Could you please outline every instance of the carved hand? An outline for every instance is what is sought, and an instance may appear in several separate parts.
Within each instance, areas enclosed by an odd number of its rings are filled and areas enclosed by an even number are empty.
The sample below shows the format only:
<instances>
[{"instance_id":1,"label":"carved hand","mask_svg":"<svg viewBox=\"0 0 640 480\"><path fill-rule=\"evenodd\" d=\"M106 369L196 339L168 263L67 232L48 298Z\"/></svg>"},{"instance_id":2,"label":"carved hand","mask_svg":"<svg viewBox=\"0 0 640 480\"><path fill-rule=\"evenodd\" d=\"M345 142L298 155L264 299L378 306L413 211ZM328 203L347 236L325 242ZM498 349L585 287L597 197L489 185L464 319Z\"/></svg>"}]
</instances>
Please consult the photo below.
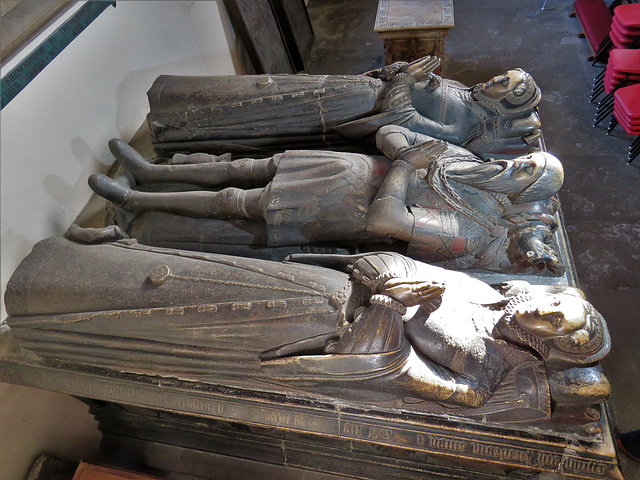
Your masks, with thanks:
<instances>
[{"instance_id":1,"label":"carved hand","mask_svg":"<svg viewBox=\"0 0 640 480\"><path fill-rule=\"evenodd\" d=\"M427 56L406 64L401 68L399 69L398 73L405 73L410 75L417 82L421 81L428 77L440 64L440 58L433 56Z\"/></svg>"},{"instance_id":2,"label":"carved hand","mask_svg":"<svg viewBox=\"0 0 640 480\"><path fill-rule=\"evenodd\" d=\"M420 144L410 146L405 148L399 153L398 158L410 163L415 169L425 168L434 160L444 153L447 149L447 143L440 140L429 140Z\"/></svg>"},{"instance_id":3,"label":"carved hand","mask_svg":"<svg viewBox=\"0 0 640 480\"><path fill-rule=\"evenodd\" d=\"M380 294L388 295L408 307L413 306L435 297L441 296L445 289L444 283L436 281L423 280L415 277L402 277L400 278L392 278L386 281L379 289Z\"/></svg>"},{"instance_id":4,"label":"carved hand","mask_svg":"<svg viewBox=\"0 0 640 480\"><path fill-rule=\"evenodd\" d=\"M373 293L380 293L378 289L390 279L395 278L404 278L412 276L416 273L416 266L414 261L397 253L389 252L375 253L367 254L357 259L350 267L353 276L367 286L370 287Z\"/></svg>"},{"instance_id":5,"label":"carved hand","mask_svg":"<svg viewBox=\"0 0 640 480\"><path fill-rule=\"evenodd\" d=\"M362 75L380 79L385 81L389 81L393 79L394 75L397 73L408 64L405 62L396 62L390 65L387 65L381 68L368 71L362 74Z\"/></svg>"},{"instance_id":6,"label":"carved hand","mask_svg":"<svg viewBox=\"0 0 640 480\"><path fill-rule=\"evenodd\" d=\"M428 77L435 68L439 65L440 61L437 57L430 57L428 56L410 63L401 64L397 63L383 68L380 74L380 78L391 82L391 86L386 92L381 102L381 108L383 112L394 111L402 111L406 110L415 111L411 103L411 89L415 83Z\"/></svg>"},{"instance_id":7,"label":"carved hand","mask_svg":"<svg viewBox=\"0 0 640 480\"><path fill-rule=\"evenodd\" d=\"M378 78L385 81L391 81L395 79L406 77L402 75L395 77L399 74L407 74L416 82L420 81L428 77L440 64L440 58L433 56L426 56L410 63L404 62L396 62L378 69L371 70L362 74L369 77Z\"/></svg>"},{"instance_id":8,"label":"carved hand","mask_svg":"<svg viewBox=\"0 0 640 480\"><path fill-rule=\"evenodd\" d=\"M115 242L122 239L126 239L130 238L128 234L122 230L119 226L114 225L98 228L83 228L74 223L73 222L64 235L66 238L75 242L87 244L95 244Z\"/></svg>"}]
</instances>

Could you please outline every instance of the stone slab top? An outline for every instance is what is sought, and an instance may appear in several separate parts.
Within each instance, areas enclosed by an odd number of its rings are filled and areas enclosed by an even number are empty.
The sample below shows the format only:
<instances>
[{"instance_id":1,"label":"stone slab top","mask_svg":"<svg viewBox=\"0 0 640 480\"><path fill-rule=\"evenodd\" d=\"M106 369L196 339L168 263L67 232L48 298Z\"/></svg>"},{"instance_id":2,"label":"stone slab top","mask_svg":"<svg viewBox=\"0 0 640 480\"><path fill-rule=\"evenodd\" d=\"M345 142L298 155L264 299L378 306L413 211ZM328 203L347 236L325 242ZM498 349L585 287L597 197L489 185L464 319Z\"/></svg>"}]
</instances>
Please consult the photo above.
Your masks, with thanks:
<instances>
[{"instance_id":1,"label":"stone slab top","mask_svg":"<svg viewBox=\"0 0 640 480\"><path fill-rule=\"evenodd\" d=\"M453 0L379 0L374 30L377 32L383 32L397 30L443 28L452 28L454 24Z\"/></svg>"}]
</instances>

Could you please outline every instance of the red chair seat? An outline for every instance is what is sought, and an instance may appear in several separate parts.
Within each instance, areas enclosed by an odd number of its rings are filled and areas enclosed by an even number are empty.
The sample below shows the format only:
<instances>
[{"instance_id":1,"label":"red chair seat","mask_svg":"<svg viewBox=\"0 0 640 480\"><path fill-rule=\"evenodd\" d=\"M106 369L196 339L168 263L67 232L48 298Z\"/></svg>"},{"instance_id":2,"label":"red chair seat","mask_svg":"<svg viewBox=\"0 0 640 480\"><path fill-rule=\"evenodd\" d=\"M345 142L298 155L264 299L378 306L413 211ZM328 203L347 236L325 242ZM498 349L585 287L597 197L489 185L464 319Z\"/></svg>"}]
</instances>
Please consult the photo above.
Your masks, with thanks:
<instances>
[{"instance_id":1,"label":"red chair seat","mask_svg":"<svg viewBox=\"0 0 640 480\"><path fill-rule=\"evenodd\" d=\"M630 49L613 49L610 53L610 63L613 63L612 68L632 73L640 73L640 50Z\"/></svg>"},{"instance_id":2,"label":"red chair seat","mask_svg":"<svg viewBox=\"0 0 640 480\"><path fill-rule=\"evenodd\" d=\"M627 123L631 125L635 125L640 123L640 117L635 117L629 114L628 110L625 110L623 107L614 105L614 110L619 118Z\"/></svg>"},{"instance_id":3,"label":"red chair seat","mask_svg":"<svg viewBox=\"0 0 640 480\"><path fill-rule=\"evenodd\" d=\"M614 16L617 17L617 21L623 26L628 27L640 26L640 4L626 4L617 6L614 10Z\"/></svg>"},{"instance_id":4,"label":"red chair seat","mask_svg":"<svg viewBox=\"0 0 640 480\"><path fill-rule=\"evenodd\" d=\"M636 135L640 134L640 126L636 126L636 121L640 119L640 83L634 85L623 87L617 90L614 94L614 108L613 115L625 131L631 135Z\"/></svg>"},{"instance_id":5,"label":"red chair seat","mask_svg":"<svg viewBox=\"0 0 640 480\"><path fill-rule=\"evenodd\" d=\"M607 6L603 0L575 0L573 5L577 16L582 26L586 37L592 49L596 51L600 43L607 35L611 27L612 20L612 16Z\"/></svg>"},{"instance_id":6,"label":"red chair seat","mask_svg":"<svg viewBox=\"0 0 640 480\"><path fill-rule=\"evenodd\" d=\"M640 135L640 127L634 127L627 124L619 118L618 117L614 111L614 116L618 122L619 125L624 129L627 134L637 136L635 135Z\"/></svg>"},{"instance_id":7,"label":"red chair seat","mask_svg":"<svg viewBox=\"0 0 640 480\"><path fill-rule=\"evenodd\" d=\"M628 77L629 80L634 80L640 78L640 74L632 73L613 73L609 75L607 75L604 77L612 81L618 80L622 80Z\"/></svg>"},{"instance_id":8,"label":"red chair seat","mask_svg":"<svg viewBox=\"0 0 640 480\"><path fill-rule=\"evenodd\" d=\"M624 105L629 108L629 111L638 113L638 116L640 116L640 84L636 84L618 89L614 95L615 100L622 105Z\"/></svg>"},{"instance_id":9,"label":"red chair seat","mask_svg":"<svg viewBox=\"0 0 640 480\"><path fill-rule=\"evenodd\" d=\"M616 115L619 120L624 122L629 125L636 127L640 127L640 118L633 118L628 116L628 113L623 110L624 109L614 107L614 111Z\"/></svg>"},{"instance_id":10,"label":"red chair seat","mask_svg":"<svg viewBox=\"0 0 640 480\"><path fill-rule=\"evenodd\" d=\"M617 32L613 30L609 31L609 36L613 44L616 48L623 49L627 47L632 43L635 38L635 36L630 37L621 35Z\"/></svg>"},{"instance_id":11,"label":"red chair seat","mask_svg":"<svg viewBox=\"0 0 640 480\"><path fill-rule=\"evenodd\" d=\"M614 17L611 26L611 30L615 31L620 34L626 36L632 36L637 35L640 31L640 26L629 27L622 25L617 21L616 22L616 17Z\"/></svg>"},{"instance_id":12,"label":"red chair seat","mask_svg":"<svg viewBox=\"0 0 640 480\"><path fill-rule=\"evenodd\" d=\"M604 91L608 94L620 87L623 81L625 80L626 76L622 76L624 77L612 78L605 77L604 82ZM639 81L637 77L628 76L630 77L626 79L626 84L633 84L640 83L640 79Z\"/></svg>"},{"instance_id":13,"label":"red chair seat","mask_svg":"<svg viewBox=\"0 0 640 480\"><path fill-rule=\"evenodd\" d=\"M640 50L624 49L617 48L610 51L609 58L603 80L604 89L607 94L619 87L620 83L626 79L627 83L640 83Z\"/></svg>"}]
</instances>

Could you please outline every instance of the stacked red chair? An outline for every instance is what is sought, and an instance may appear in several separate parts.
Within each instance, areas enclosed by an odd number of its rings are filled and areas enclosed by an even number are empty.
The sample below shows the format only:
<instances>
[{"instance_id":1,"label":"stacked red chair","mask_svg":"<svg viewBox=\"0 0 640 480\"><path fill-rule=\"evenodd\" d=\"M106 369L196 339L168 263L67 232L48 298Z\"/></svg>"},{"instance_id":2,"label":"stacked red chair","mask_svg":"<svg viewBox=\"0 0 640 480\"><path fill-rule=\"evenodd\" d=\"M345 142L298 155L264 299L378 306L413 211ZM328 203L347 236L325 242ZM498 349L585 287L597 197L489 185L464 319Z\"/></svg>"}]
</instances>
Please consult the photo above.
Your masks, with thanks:
<instances>
[{"instance_id":1,"label":"stacked red chair","mask_svg":"<svg viewBox=\"0 0 640 480\"><path fill-rule=\"evenodd\" d=\"M604 0L575 0L573 4L575 13L581 24L585 36L594 53L598 50L599 46L606 38L610 30L612 22L612 16Z\"/></svg>"},{"instance_id":2,"label":"stacked red chair","mask_svg":"<svg viewBox=\"0 0 640 480\"><path fill-rule=\"evenodd\" d=\"M613 116L607 132L609 134L618 123L625 131L628 134L636 137L629 148L627 163L631 164L640 152L640 83L634 85L623 87L615 91L614 96L614 103Z\"/></svg>"},{"instance_id":3,"label":"stacked red chair","mask_svg":"<svg viewBox=\"0 0 640 480\"><path fill-rule=\"evenodd\" d=\"M630 48L633 43L637 41L640 34L640 4L628 4L617 6L614 10L610 34L613 44L617 48Z\"/></svg>"},{"instance_id":4,"label":"stacked red chair","mask_svg":"<svg viewBox=\"0 0 640 480\"><path fill-rule=\"evenodd\" d=\"M612 48L624 49L640 47L640 3L620 5L614 9L614 14L611 23L610 30L599 45L596 55L593 63L606 61L607 56Z\"/></svg>"},{"instance_id":5,"label":"stacked red chair","mask_svg":"<svg viewBox=\"0 0 640 480\"><path fill-rule=\"evenodd\" d=\"M603 78L598 77L594 83L591 98L592 103L602 92L606 93L605 97L599 104L594 123L594 127L604 118L610 114L613 110L614 101L613 94L618 88L633 84L640 83L640 49L613 49L611 52Z\"/></svg>"}]
</instances>

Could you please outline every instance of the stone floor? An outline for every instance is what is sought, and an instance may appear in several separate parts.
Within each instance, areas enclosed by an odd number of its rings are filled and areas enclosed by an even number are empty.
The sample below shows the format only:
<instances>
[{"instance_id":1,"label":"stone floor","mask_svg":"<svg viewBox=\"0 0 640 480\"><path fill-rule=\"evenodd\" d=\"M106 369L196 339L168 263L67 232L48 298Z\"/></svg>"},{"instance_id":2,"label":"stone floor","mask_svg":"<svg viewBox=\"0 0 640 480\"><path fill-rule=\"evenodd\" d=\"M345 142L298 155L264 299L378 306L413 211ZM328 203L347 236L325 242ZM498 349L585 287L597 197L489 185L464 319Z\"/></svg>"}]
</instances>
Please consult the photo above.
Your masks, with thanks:
<instances>
[{"instance_id":1,"label":"stone floor","mask_svg":"<svg viewBox=\"0 0 640 480\"><path fill-rule=\"evenodd\" d=\"M625 155L631 140L619 127L609 136L605 135L606 125L592 128L595 106L588 101L592 80L599 71L587 60L590 50L586 41L577 37L581 28L577 19L568 17L573 5L570 1L548 0L545 10L541 10L544 0L494 0L487 2L472 0L454 0L455 26L446 39L446 56L443 75L469 85L484 81L511 68L520 67L531 73L543 92L540 112L548 150L564 162L566 180L560 195L580 285L590 300L606 318L611 332L613 349L603 364L612 384L611 406L615 426L623 431L640 427L640 274L640 158L636 166L626 166ZM378 0L310 0L309 11L316 37L306 71L311 74L355 74L382 66L384 62L383 43L373 29ZM640 467L623 459L626 480L640 479Z\"/></svg>"}]
</instances>

